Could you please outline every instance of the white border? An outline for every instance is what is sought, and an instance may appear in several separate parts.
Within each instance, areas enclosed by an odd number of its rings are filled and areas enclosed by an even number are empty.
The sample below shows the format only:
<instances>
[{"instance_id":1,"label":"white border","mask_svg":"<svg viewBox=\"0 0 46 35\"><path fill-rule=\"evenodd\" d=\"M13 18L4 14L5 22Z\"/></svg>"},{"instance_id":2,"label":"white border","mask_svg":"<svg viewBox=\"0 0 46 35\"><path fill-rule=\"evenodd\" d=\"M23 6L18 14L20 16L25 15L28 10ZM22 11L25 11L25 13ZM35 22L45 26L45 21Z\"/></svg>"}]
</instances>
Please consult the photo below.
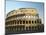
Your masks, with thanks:
<instances>
[{"instance_id":1,"label":"white border","mask_svg":"<svg viewBox=\"0 0 46 35\"><path fill-rule=\"evenodd\" d=\"M5 33L5 25L4 14L4 0L0 0L0 35L4 35Z\"/></svg>"},{"instance_id":2,"label":"white border","mask_svg":"<svg viewBox=\"0 0 46 35\"><path fill-rule=\"evenodd\" d=\"M5 0L0 0L0 35L5 35L5 14L4 16L5 10L4 12L5 8L4 10L5 5L4 7L5 3L4 5L5 1L4 3ZM45 27L44 25L45 29L45 32L43 33L34 33L30 34L32 33L24 34L20 34L23 35L46 35L46 0L16 0L19 1L27 1L38 2L44 2L45 4L44 8L45 12L44 11L45 19L45 25L44 23Z\"/></svg>"}]
</instances>

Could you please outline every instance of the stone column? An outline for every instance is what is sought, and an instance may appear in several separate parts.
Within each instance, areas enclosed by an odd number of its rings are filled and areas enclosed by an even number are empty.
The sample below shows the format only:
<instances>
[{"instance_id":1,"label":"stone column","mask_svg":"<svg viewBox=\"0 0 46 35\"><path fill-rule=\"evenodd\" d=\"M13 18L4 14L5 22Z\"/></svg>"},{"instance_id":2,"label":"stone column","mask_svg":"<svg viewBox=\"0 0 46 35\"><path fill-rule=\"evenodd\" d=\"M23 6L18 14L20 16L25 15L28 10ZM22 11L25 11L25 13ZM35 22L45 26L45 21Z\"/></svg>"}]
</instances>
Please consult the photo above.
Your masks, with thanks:
<instances>
[{"instance_id":1,"label":"stone column","mask_svg":"<svg viewBox=\"0 0 46 35\"><path fill-rule=\"evenodd\" d=\"M28 23L27 22L28 25L28 31L29 29L29 20L27 21Z\"/></svg>"},{"instance_id":2,"label":"stone column","mask_svg":"<svg viewBox=\"0 0 46 35\"><path fill-rule=\"evenodd\" d=\"M14 22L14 27L15 25L15 20Z\"/></svg>"},{"instance_id":3,"label":"stone column","mask_svg":"<svg viewBox=\"0 0 46 35\"><path fill-rule=\"evenodd\" d=\"M32 19L31 21L31 31L32 29Z\"/></svg>"},{"instance_id":4,"label":"stone column","mask_svg":"<svg viewBox=\"0 0 46 35\"><path fill-rule=\"evenodd\" d=\"M21 20L22 22L22 26L23 24L23 20ZM23 25L22 27L22 32L23 30Z\"/></svg>"},{"instance_id":5,"label":"stone column","mask_svg":"<svg viewBox=\"0 0 46 35\"><path fill-rule=\"evenodd\" d=\"M26 29L26 20L25 22L25 31Z\"/></svg>"},{"instance_id":6,"label":"stone column","mask_svg":"<svg viewBox=\"0 0 46 35\"><path fill-rule=\"evenodd\" d=\"M20 24L20 19L19 21L19 26Z\"/></svg>"},{"instance_id":7,"label":"stone column","mask_svg":"<svg viewBox=\"0 0 46 35\"><path fill-rule=\"evenodd\" d=\"M20 19L19 21L19 25L20 25ZM19 26L19 31L20 31L20 27Z\"/></svg>"}]
</instances>

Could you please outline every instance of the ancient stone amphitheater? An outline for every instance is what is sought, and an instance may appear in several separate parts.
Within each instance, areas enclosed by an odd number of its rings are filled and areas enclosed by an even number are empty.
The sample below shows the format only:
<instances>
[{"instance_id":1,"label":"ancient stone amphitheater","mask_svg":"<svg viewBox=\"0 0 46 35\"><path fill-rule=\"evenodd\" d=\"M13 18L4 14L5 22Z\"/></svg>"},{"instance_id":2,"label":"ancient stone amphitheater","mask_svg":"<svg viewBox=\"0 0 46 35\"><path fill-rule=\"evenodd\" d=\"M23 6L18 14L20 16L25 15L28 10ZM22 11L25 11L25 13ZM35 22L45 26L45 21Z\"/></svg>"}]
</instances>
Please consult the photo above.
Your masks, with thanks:
<instances>
[{"instance_id":1,"label":"ancient stone amphitheater","mask_svg":"<svg viewBox=\"0 0 46 35\"><path fill-rule=\"evenodd\" d=\"M39 18L39 14L37 10L38 9L32 8L21 8L17 10L12 10L12 11L8 13L5 20L6 20L5 25L5 29L6 33L27 33L31 32L32 33L39 32L43 32L44 31L44 27L42 23L40 16Z\"/></svg>"}]
</instances>

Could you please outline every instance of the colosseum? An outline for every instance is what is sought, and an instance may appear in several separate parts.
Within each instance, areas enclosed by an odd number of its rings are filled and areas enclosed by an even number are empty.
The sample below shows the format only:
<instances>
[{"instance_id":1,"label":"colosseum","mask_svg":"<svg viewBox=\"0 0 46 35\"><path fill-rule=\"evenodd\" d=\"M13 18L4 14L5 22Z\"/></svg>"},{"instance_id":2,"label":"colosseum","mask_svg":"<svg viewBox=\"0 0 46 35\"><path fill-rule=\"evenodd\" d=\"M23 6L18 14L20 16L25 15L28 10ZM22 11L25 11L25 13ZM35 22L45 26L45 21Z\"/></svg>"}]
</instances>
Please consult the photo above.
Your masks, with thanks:
<instances>
[{"instance_id":1,"label":"colosseum","mask_svg":"<svg viewBox=\"0 0 46 35\"><path fill-rule=\"evenodd\" d=\"M43 26L40 16L39 18L39 14L37 10L38 9L32 8L20 8L17 10L13 10L8 13L5 20L6 20L5 25L5 29L6 33L17 33L15 34L22 33L31 33L40 32L44 32L44 24Z\"/></svg>"}]
</instances>

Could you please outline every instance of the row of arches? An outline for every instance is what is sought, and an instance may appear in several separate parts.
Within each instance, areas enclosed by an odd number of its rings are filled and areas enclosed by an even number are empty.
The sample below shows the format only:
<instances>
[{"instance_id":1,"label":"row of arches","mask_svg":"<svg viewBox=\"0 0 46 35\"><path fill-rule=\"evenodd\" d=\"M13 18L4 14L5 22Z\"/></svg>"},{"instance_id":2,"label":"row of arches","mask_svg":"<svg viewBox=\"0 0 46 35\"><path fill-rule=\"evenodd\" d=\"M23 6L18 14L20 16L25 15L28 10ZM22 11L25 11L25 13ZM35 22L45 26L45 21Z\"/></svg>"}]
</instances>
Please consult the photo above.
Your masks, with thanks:
<instances>
[{"instance_id":1,"label":"row of arches","mask_svg":"<svg viewBox=\"0 0 46 35\"><path fill-rule=\"evenodd\" d=\"M37 19L38 20L15 20L7 22L6 21L6 25L11 25L22 24L41 24L41 20Z\"/></svg>"},{"instance_id":2,"label":"row of arches","mask_svg":"<svg viewBox=\"0 0 46 35\"><path fill-rule=\"evenodd\" d=\"M41 26L31 26L33 27L29 26L28 27L22 26L14 26L10 27L6 27L6 30L10 32L14 32L25 31L34 31L32 30L36 31L40 30ZM25 28L26 28L26 29L25 30Z\"/></svg>"}]
</instances>

